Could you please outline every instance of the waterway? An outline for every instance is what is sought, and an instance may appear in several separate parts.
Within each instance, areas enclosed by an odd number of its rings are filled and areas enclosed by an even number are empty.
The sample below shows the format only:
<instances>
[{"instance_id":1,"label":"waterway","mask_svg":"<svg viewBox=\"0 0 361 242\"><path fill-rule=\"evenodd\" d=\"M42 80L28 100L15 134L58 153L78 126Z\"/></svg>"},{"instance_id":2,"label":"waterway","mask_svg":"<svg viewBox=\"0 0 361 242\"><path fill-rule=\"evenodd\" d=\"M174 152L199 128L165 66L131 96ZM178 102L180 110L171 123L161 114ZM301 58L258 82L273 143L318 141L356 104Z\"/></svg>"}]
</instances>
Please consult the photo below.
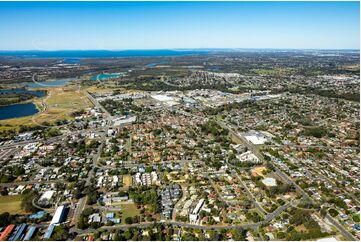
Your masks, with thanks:
<instances>
[{"instance_id":1,"label":"waterway","mask_svg":"<svg viewBox=\"0 0 361 242\"><path fill-rule=\"evenodd\" d=\"M95 75L90 78L90 80L94 81L101 80L99 81L106 80L107 80L120 77L125 75L122 73L104 73L96 75Z\"/></svg>"},{"instance_id":2,"label":"waterway","mask_svg":"<svg viewBox=\"0 0 361 242\"><path fill-rule=\"evenodd\" d=\"M22 83L19 85L22 85L26 87L33 88L55 87L59 87L64 86L73 81L77 80L77 78L64 78L60 79L56 79L47 81L38 81L38 83L30 82L26 83Z\"/></svg>"},{"instance_id":3,"label":"waterway","mask_svg":"<svg viewBox=\"0 0 361 242\"><path fill-rule=\"evenodd\" d=\"M147 64L146 67L155 67L155 66L168 64L168 62L166 61L162 61L164 62L156 62Z\"/></svg>"}]
</instances>

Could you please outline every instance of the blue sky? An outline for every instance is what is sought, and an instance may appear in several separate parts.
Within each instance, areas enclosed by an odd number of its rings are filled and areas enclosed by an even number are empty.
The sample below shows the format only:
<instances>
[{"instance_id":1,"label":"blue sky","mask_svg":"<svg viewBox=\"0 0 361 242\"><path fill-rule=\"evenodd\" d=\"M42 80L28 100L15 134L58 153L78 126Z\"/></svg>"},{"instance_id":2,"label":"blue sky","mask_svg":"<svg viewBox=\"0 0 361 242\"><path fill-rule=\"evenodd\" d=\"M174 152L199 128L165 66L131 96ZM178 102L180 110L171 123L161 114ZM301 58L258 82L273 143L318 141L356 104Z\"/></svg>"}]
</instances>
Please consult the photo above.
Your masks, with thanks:
<instances>
[{"instance_id":1,"label":"blue sky","mask_svg":"<svg viewBox=\"0 0 361 242\"><path fill-rule=\"evenodd\" d=\"M359 49L360 21L359 2L9 2L0 2L0 50L38 50L123 49L156 49L179 48L318 48L324 49L351 48Z\"/></svg>"}]
</instances>

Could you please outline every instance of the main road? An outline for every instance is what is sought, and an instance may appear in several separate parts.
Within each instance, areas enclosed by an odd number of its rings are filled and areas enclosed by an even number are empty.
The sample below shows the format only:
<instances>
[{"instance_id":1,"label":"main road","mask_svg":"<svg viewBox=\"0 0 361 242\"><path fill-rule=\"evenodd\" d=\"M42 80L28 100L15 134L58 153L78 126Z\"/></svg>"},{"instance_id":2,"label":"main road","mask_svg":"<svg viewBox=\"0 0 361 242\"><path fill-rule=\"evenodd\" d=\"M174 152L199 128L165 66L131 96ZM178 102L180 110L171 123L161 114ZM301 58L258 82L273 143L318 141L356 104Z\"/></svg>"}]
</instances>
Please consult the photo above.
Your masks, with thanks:
<instances>
[{"instance_id":1,"label":"main road","mask_svg":"<svg viewBox=\"0 0 361 242\"><path fill-rule=\"evenodd\" d=\"M86 96L87 96L94 106L102 110L105 115L106 120L108 124L101 128L103 132L101 133L100 142L101 142L97 150L97 152L93 157L92 168L88 173L88 174L85 185L86 187L91 185L92 178L94 177L94 168L97 166L100 159L106 138L106 132L110 126L111 128L112 126L112 121L113 123L112 117L108 111L94 98L86 91L85 92ZM77 205L73 215L72 221L72 225L77 225L80 216L86 205L87 197L88 196L83 196L85 197L80 198ZM77 230L73 227L70 232L73 232Z\"/></svg>"},{"instance_id":2,"label":"main road","mask_svg":"<svg viewBox=\"0 0 361 242\"><path fill-rule=\"evenodd\" d=\"M73 229L72 232L76 232L80 235L84 235L98 231L110 230L115 229L120 229L124 230L130 228L136 227L137 228L145 228L159 224L163 224L168 225L177 226L196 229L209 230L237 229L250 229L254 230L259 228L261 226L269 223L269 222L277 217L284 211L291 206L294 206L298 201L292 201L278 208L273 212L266 215L264 220L254 223L243 224L235 225L202 225L168 220L160 222L148 222L140 223L125 225L103 226L97 229L89 229L83 230L77 229Z\"/></svg>"},{"instance_id":3,"label":"main road","mask_svg":"<svg viewBox=\"0 0 361 242\"><path fill-rule=\"evenodd\" d=\"M255 206L258 210L260 212L264 215L268 213L263 209L263 208L258 202L251 192L249 190L245 183L243 182L241 178L235 170L232 170L232 172L236 177L239 181L241 185L245 190L247 194L250 198L254 204Z\"/></svg>"}]
</instances>

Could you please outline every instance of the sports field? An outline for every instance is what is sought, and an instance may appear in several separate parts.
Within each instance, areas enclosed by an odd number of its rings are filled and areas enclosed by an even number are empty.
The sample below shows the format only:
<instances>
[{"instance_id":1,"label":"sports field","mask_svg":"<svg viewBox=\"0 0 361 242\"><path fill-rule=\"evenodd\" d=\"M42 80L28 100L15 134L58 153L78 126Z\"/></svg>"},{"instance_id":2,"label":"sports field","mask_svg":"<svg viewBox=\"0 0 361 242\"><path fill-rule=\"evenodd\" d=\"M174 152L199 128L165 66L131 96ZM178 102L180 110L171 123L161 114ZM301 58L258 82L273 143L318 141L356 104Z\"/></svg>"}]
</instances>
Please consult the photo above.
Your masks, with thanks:
<instances>
[{"instance_id":1,"label":"sports field","mask_svg":"<svg viewBox=\"0 0 361 242\"><path fill-rule=\"evenodd\" d=\"M133 217L139 215L140 215L140 213L138 209L134 203L130 203L132 204L124 204L118 205L121 207L122 211L122 223L125 223L125 218L129 217Z\"/></svg>"},{"instance_id":2,"label":"sports field","mask_svg":"<svg viewBox=\"0 0 361 242\"><path fill-rule=\"evenodd\" d=\"M124 175L123 177L123 181L124 187L128 187L127 188L132 185L132 176L128 175Z\"/></svg>"},{"instance_id":3,"label":"sports field","mask_svg":"<svg viewBox=\"0 0 361 242\"><path fill-rule=\"evenodd\" d=\"M11 214L23 214L24 212L21 208L22 195L10 195L8 196L0 196L0 213L8 212Z\"/></svg>"}]
</instances>

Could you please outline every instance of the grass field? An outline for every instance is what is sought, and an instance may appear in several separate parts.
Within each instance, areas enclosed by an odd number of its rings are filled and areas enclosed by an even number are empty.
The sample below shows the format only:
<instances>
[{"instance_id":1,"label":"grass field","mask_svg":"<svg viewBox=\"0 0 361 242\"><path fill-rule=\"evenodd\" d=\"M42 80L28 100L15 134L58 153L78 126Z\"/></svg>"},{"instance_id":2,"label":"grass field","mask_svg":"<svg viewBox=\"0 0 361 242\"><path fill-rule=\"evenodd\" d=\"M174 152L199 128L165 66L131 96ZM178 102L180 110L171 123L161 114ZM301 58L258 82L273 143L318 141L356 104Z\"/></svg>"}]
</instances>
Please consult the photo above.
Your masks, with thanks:
<instances>
[{"instance_id":1,"label":"grass field","mask_svg":"<svg viewBox=\"0 0 361 242\"><path fill-rule=\"evenodd\" d=\"M0 213L8 212L11 214L23 214L24 212L21 208L22 195L10 195L8 196L0 196Z\"/></svg>"},{"instance_id":2,"label":"grass field","mask_svg":"<svg viewBox=\"0 0 361 242\"><path fill-rule=\"evenodd\" d=\"M129 217L133 217L141 214L134 203L131 204L123 204L119 205L122 209L122 223L125 223L125 218Z\"/></svg>"},{"instance_id":3,"label":"grass field","mask_svg":"<svg viewBox=\"0 0 361 242\"><path fill-rule=\"evenodd\" d=\"M128 175L124 175L123 177L123 181L124 187L128 187L132 185L132 176Z\"/></svg>"},{"instance_id":4,"label":"grass field","mask_svg":"<svg viewBox=\"0 0 361 242\"><path fill-rule=\"evenodd\" d=\"M20 125L29 126L41 125L43 122L52 123L56 122L58 120L71 119L71 113L87 108L91 107L92 105L88 98L80 91L75 87L62 87L60 88L47 88L48 94L45 98L38 98L33 101L36 105L40 111L36 115L12 119L4 120L0 121L0 131L8 129L18 129Z\"/></svg>"}]
</instances>

